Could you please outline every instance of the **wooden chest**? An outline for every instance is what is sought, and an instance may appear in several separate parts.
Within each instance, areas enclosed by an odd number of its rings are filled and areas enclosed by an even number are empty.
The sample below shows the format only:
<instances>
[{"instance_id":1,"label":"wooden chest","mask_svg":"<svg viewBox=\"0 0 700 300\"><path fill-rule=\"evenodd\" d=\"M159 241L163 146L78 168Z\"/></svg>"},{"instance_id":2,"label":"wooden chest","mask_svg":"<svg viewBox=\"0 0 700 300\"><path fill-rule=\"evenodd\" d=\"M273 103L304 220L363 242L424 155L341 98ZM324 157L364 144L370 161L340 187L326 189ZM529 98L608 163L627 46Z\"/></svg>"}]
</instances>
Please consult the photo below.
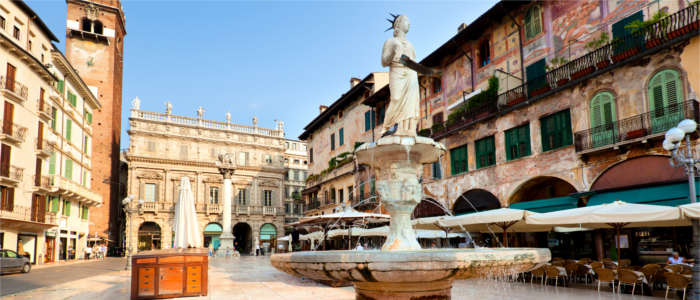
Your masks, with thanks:
<instances>
[{"instance_id":1,"label":"wooden chest","mask_svg":"<svg viewBox=\"0 0 700 300\"><path fill-rule=\"evenodd\" d=\"M167 249L143 252L132 256L131 299L143 299L166 298L189 296L206 296L208 284L207 278L208 270L208 251L204 249Z\"/></svg>"}]
</instances>

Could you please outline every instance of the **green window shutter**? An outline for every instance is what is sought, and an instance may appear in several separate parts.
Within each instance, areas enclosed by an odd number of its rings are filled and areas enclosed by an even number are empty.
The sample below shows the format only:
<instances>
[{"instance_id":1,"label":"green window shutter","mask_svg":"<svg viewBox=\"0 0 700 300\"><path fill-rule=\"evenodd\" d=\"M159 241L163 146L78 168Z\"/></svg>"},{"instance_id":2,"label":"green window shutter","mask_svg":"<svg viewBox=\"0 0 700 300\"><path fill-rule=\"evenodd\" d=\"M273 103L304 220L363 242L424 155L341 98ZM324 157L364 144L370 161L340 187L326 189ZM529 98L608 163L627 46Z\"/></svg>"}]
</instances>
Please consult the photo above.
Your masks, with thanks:
<instances>
[{"instance_id":1,"label":"green window shutter","mask_svg":"<svg viewBox=\"0 0 700 300\"><path fill-rule=\"evenodd\" d=\"M335 134L331 134L330 137L330 141L331 151L335 150Z\"/></svg>"},{"instance_id":2,"label":"green window shutter","mask_svg":"<svg viewBox=\"0 0 700 300\"><path fill-rule=\"evenodd\" d=\"M338 139L339 141L339 146L342 146L344 143L344 129L342 128L339 129L339 135L338 133L339 137Z\"/></svg>"},{"instance_id":3,"label":"green window shutter","mask_svg":"<svg viewBox=\"0 0 700 300\"><path fill-rule=\"evenodd\" d=\"M70 216L71 210L71 206L72 206L70 201L68 200L64 200L66 201L65 204L65 214L66 216Z\"/></svg>"},{"instance_id":4,"label":"green window shutter","mask_svg":"<svg viewBox=\"0 0 700 300\"><path fill-rule=\"evenodd\" d=\"M359 187L359 196L360 200L364 200L365 188L365 184L363 183L361 183Z\"/></svg>"},{"instance_id":5,"label":"green window shutter","mask_svg":"<svg viewBox=\"0 0 700 300\"><path fill-rule=\"evenodd\" d=\"M81 214L81 218L84 220L87 220L88 218L88 207L85 205L81 205L81 210L82 210Z\"/></svg>"},{"instance_id":6,"label":"green window shutter","mask_svg":"<svg viewBox=\"0 0 700 300\"><path fill-rule=\"evenodd\" d=\"M376 196L376 179L375 177L371 177L370 182L370 195L374 196L375 194Z\"/></svg>"},{"instance_id":7,"label":"green window shutter","mask_svg":"<svg viewBox=\"0 0 700 300\"><path fill-rule=\"evenodd\" d=\"M56 152L53 152L49 160L49 174L52 175L56 174Z\"/></svg>"},{"instance_id":8,"label":"green window shutter","mask_svg":"<svg viewBox=\"0 0 700 300\"><path fill-rule=\"evenodd\" d=\"M66 159L65 161L64 176L65 178L73 180L72 179L72 173L73 161L70 159Z\"/></svg>"},{"instance_id":9,"label":"green window shutter","mask_svg":"<svg viewBox=\"0 0 700 300\"><path fill-rule=\"evenodd\" d=\"M535 5L528 9L525 18L525 35L526 41L533 38L542 31L541 20L541 14L539 6Z\"/></svg>"},{"instance_id":10,"label":"green window shutter","mask_svg":"<svg viewBox=\"0 0 700 300\"><path fill-rule=\"evenodd\" d=\"M65 91L65 82L63 80L59 80L57 84L57 87L59 91L63 94Z\"/></svg>"},{"instance_id":11,"label":"green window shutter","mask_svg":"<svg viewBox=\"0 0 700 300\"><path fill-rule=\"evenodd\" d=\"M88 154L88 151L89 137L85 136L84 139L83 150L85 154Z\"/></svg>"},{"instance_id":12,"label":"green window shutter","mask_svg":"<svg viewBox=\"0 0 700 300\"><path fill-rule=\"evenodd\" d=\"M529 123L524 125L510 129L505 132L506 144L506 156L507 160L511 160L530 155L530 142Z\"/></svg>"},{"instance_id":13,"label":"green window shutter","mask_svg":"<svg viewBox=\"0 0 700 300\"><path fill-rule=\"evenodd\" d=\"M528 94L532 92L545 86L547 83L544 77L546 73L546 62L545 58L533 63L526 67L526 74Z\"/></svg>"},{"instance_id":14,"label":"green window shutter","mask_svg":"<svg viewBox=\"0 0 700 300\"><path fill-rule=\"evenodd\" d=\"M439 161L437 162L432 163L432 167L433 177L435 179L441 179L442 177L441 166Z\"/></svg>"},{"instance_id":15,"label":"green window shutter","mask_svg":"<svg viewBox=\"0 0 700 300\"><path fill-rule=\"evenodd\" d=\"M530 137L529 124L528 124L521 126L518 130L517 134L518 138L518 149L519 157L529 156L531 153Z\"/></svg>"},{"instance_id":16,"label":"green window shutter","mask_svg":"<svg viewBox=\"0 0 700 300\"><path fill-rule=\"evenodd\" d=\"M52 119L51 120L51 127L55 132L56 128L57 110L57 109L58 108L52 107L51 110Z\"/></svg>"},{"instance_id":17,"label":"green window shutter","mask_svg":"<svg viewBox=\"0 0 700 300\"><path fill-rule=\"evenodd\" d=\"M450 150L451 168L451 175L455 175L466 172L468 171L467 160L467 145L464 145Z\"/></svg>"},{"instance_id":18,"label":"green window shutter","mask_svg":"<svg viewBox=\"0 0 700 300\"><path fill-rule=\"evenodd\" d=\"M376 126L376 112L373 110L370 111L371 128L375 128Z\"/></svg>"},{"instance_id":19,"label":"green window shutter","mask_svg":"<svg viewBox=\"0 0 700 300\"><path fill-rule=\"evenodd\" d=\"M72 132L72 120L68 119L67 121L66 119L65 137L66 139L70 141L71 140Z\"/></svg>"},{"instance_id":20,"label":"green window shutter","mask_svg":"<svg viewBox=\"0 0 700 300\"><path fill-rule=\"evenodd\" d=\"M571 145L573 140L571 129L570 114L568 109L549 116L545 117L540 120L543 151L547 151L566 146Z\"/></svg>"},{"instance_id":21,"label":"green window shutter","mask_svg":"<svg viewBox=\"0 0 700 300\"><path fill-rule=\"evenodd\" d=\"M58 212L59 206L59 198L56 196L52 196L51 199L51 212Z\"/></svg>"},{"instance_id":22,"label":"green window shutter","mask_svg":"<svg viewBox=\"0 0 700 300\"><path fill-rule=\"evenodd\" d=\"M92 124L92 113L88 112L86 112L85 115L86 121L87 119L87 124L90 125Z\"/></svg>"},{"instance_id":23,"label":"green window shutter","mask_svg":"<svg viewBox=\"0 0 700 300\"><path fill-rule=\"evenodd\" d=\"M70 104L74 107L77 105L77 100L76 95L69 91L68 92L68 100Z\"/></svg>"},{"instance_id":24,"label":"green window shutter","mask_svg":"<svg viewBox=\"0 0 700 300\"><path fill-rule=\"evenodd\" d=\"M371 129L370 112L372 111L368 111L366 112L365 113L365 131L369 131Z\"/></svg>"},{"instance_id":25,"label":"green window shutter","mask_svg":"<svg viewBox=\"0 0 700 300\"><path fill-rule=\"evenodd\" d=\"M495 145L495 141L494 136L490 136L476 141L475 143L477 163L477 168L481 168L493 165L495 164L495 151L494 153Z\"/></svg>"},{"instance_id":26,"label":"green window shutter","mask_svg":"<svg viewBox=\"0 0 700 300\"><path fill-rule=\"evenodd\" d=\"M591 128L595 128L594 129L607 124L611 124L615 119L615 114L614 97L611 93L607 92L601 92L596 95L591 102L591 111L590 109L591 117Z\"/></svg>"}]
</instances>

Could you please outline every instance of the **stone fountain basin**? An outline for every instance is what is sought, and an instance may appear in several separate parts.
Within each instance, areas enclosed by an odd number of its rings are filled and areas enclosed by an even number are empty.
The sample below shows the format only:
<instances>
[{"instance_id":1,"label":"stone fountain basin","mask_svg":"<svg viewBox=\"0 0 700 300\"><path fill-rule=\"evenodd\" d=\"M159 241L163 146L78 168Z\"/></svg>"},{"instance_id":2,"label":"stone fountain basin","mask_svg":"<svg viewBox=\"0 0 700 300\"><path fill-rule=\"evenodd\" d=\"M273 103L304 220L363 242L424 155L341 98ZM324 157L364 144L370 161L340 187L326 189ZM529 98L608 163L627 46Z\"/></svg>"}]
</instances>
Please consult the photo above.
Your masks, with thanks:
<instances>
[{"instance_id":1,"label":"stone fountain basin","mask_svg":"<svg viewBox=\"0 0 700 300\"><path fill-rule=\"evenodd\" d=\"M529 271L551 260L550 249L526 248L481 248L479 249L426 249L411 251L381 251L377 250L355 251L311 251L277 254L271 255L271 264L279 270L292 275L322 281L348 281L356 284L365 282L390 283L418 283L441 282L478 277L495 277Z\"/></svg>"}]
</instances>

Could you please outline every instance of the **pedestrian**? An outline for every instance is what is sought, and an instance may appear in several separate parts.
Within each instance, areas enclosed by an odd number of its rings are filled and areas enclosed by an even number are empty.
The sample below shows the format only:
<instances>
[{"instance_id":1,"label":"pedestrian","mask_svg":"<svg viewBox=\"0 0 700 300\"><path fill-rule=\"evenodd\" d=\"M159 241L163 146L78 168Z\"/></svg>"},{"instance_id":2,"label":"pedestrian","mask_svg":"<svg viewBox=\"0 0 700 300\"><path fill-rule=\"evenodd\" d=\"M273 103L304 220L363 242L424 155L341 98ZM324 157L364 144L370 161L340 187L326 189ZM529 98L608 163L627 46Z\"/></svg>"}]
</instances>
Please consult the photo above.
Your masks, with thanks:
<instances>
[{"instance_id":1,"label":"pedestrian","mask_svg":"<svg viewBox=\"0 0 700 300\"><path fill-rule=\"evenodd\" d=\"M87 260L89 260L91 256L93 251L92 246L91 248L88 244L88 247L87 245L84 251L85 251L85 257L83 257Z\"/></svg>"},{"instance_id":2,"label":"pedestrian","mask_svg":"<svg viewBox=\"0 0 700 300\"><path fill-rule=\"evenodd\" d=\"M212 255L213 257L213 245L211 242L208 246L208 250L210 258Z\"/></svg>"},{"instance_id":3,"label":"pedestrian","mask_svg":"<svg viewBox=\"0 0 700 300\"><path fill-rule=\"evenodd\" d=\"M103 244L105 243L101 244L100 249L100 257L103 261L105 257L107 252L107 248L105 244Z\"/></svg>"},{"instance_id":4,"label":"pedestrian","mask_svg":"<svg viewBox=\"0 0 700 300\"><path fill-rule=\"evenodd\" d=\"M363 245L360 243L358 243L355 249L357 251L363 251L364 249Z\"/></svg>"},{"instance_id":5,"label":"pedestrian","mask_svg":"<svg viewBox=\"0 0 700 300\"><path fill-rule=\"evenodd\" d=\"M255 247L256 252L256 256L259 256L261 252L260 246L259 243L256 243L256 249Z\"/></svg>"}]
</instances>

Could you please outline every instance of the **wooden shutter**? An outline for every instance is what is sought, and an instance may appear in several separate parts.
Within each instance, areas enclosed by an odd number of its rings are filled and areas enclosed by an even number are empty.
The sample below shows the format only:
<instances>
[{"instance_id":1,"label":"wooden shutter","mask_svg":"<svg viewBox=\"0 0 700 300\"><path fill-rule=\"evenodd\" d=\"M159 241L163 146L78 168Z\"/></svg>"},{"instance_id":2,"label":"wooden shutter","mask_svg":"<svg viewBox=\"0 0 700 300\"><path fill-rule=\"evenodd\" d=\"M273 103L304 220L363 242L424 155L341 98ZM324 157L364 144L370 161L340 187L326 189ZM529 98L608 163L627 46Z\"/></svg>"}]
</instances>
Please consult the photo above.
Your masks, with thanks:
<instances>
[{"instance_id":1,"label":"wooden shutter","mask_svg":"<svg viewBox=\"0 0 700 300\"><path fill-rule=\"evenodd\" d=\"M49 174L51 175L56 174L56 152L53 152L49 160Z\"/></svg>"},{"instance_id":2,"label":"wooden shutter","mask_svg":"<svg viewBox=\"0 0 700 300\"><path fill-rule=\"evenodd\" d=\"M72 179L72 173L73 161L70 159L66 159L65 161L64 176L65 178L73 180Z\"/></svg>"},{"instance_id":3,"label":"wooden shutter","mask_svg":"<svg viewBox=\"0 0 700 300\"><path fill-rule=\"evenodd\" d=\"M41 111L43 111L45 103L44 104L44 100L45 90L42 88L40 88L39 106L39 107Z\"/></svg>"},{"instance_id":4,"label":"wooden shutter","mask_svg":"<svg viewBox=\"0 0 700 300\"><path fill-rule=\"evenodd\" d=\"M7 177L9 177L10 170L11 152L11 148L9 145L3 144L2 145L0 149L1 153L0 154L0 176Z\"/></svg>"},{"instance_id":5,"label":"wooden shutter","mask_svg":"<svg viewBox=\"0 0 700 300\"><path fill-rule=\"evenodd\" d=\"M42 122L38 122L37 145L37 149L43 149L43 136L44 126Z\"/></svg>"},{"instance_id":6,"label":"wooden shutter","mask_svg":"<svg viewBox=\"0 0 700 300\"><path fill-rule=\"evenodd\" d=\"M365 111L365 131L369 131L371 129L370 112L371 111L367 111L366 113Z\"/></svg>"},{"instance_id":7,"label":"wooden shutter","mask_svg":"<svg viewBox=\"0 0 700 300\"><path fill-rule=\"evenodd\" d=\"M51 110L51 117L52 115L51 123L51 127L55 132L56 128L57 110L55 107L52 107Z\"/></svg>"},{"instance_id":8,"label":"wooden shutter","mask_svg":"<svg viewBox=\"0 0 700 300\"><path fill-rule=\"evenodd\" d=\"M14 195L15 189L13 188L7 188L5 189L7 192L7 205L5 208L5 210L9 211L13 211L14 207Z\"/></svg>"},{"instance_id":9,"label":"wooden shutter","mask_svg":"<svg viewBox=\"0 0 700 300\"><path fill-rule=\"evenodd\" d=\"M334 150L335 150L335 134L331 134L330 137L330 145L331 151Z\"/></svg>"},{"instance_id":10,"label":"wooden shutter","mask_svg":"<svg viewBox=\"0 0 700 300\"><path fill-rule=\"evenodd\" d=\"M6 76L7 76L5 84L5 88L9 90L14 92L15 78L16 72L16 68L12 65L8 63L7 64L7 69Z\"/></svg>"},{"instance_id":11,"label":"wooden shutter","mask_svg":"<svg viewBox=\"0 0 700 300\"><path fill-rule=\"evenodd\" d=\"M41 176L42 164L42 160L37 158L36 160L35 167L35 186L40 186L41 184Z\"/></svg>"},{"instance_id":12,"label":"wooden shutter","mask_svg":"<svg viewBox=\"0 0 700 300\"><path fill-rule=\"evenodd\" d=\"M69 142L71 140L72 132L72 120L68 119L67 121L66 119L65 137Z\"/></svg>"},{"instance_id":13,"label":"wooden shutter","mask_svg":"<svg viewBox=\"0 0 700 300\"><path fill-rule=\"evenodd\" d=\"M546 73L546 62L545 58L533 63L526 67L526 74L528 93L529 93L543 87L547 84L544 76Z\"/></svg>"},{"instance_id":14,"label":"wooden shutter","mask_svg":"<svg viewBox=\"0 0 700 300\"><path fill-rule=\"evenodd\" d=\"M52 196L51 199L51 212L58 212L59 208L59 198L56 196Z\"/></svg>"},{"instance_id":15,"label":"wooden shutter","mask_svg":"<svg viewBox=\"0 0 700 300\"><path fill-rule=\"evenodd\" d=\"M12 135L13 123L14 105L11 103L7 101L4 102L3 124L3 133L10 135Z\"/></svg>"},{"instance_id":16,"label":"wooden shutter","mask_svg":"<svg viewBox=\"0 0 700 300\"><path fill-rule=\"evenodd\" d=\"M64 215L66 216L70 216L71 210L71 202L68 200L64 200Z\"/></svg>"},{"instance_id":17,"label":"wooden shutter","mask_svg":"<svg viewBox=\"0 0 700 300\"><path fill-rule=\"evenodd\" d=\"M45 217L47 209L47 196L43 195L38 195L39 204L39 208L38 221L43 223L44 221L45 223Z\"/></svg>"},{"instance_id":18,"label":"wooden shutter","mask_svg":"<svg viewBox=\"0 0 700 300\"><path fill-rule=\"evenodd\" d=\"M339 141L339 146L342 146L344 143L344 130L345 129L341 128L339 130L339 139L338 137Z\"/></svg>"}]
</instances>

